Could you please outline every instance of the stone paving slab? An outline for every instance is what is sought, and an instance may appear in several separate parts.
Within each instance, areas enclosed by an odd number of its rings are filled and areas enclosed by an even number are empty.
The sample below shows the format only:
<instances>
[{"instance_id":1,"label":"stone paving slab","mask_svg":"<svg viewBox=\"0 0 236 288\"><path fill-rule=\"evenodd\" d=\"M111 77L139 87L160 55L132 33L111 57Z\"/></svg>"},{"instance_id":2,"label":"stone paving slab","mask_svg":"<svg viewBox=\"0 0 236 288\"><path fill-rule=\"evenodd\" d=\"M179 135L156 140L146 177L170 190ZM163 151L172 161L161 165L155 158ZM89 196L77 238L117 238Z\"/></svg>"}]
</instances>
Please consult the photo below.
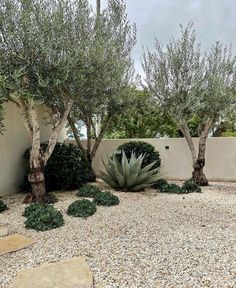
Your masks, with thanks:
<instances>
[{"instance_id":1,"label":"stone paving slab","mask_svg":"<svg viewBox=\"0 0 236 288\"><path fill-rule=\"evenodd\" d=\"M27 247L35 243L32 239L29 238L19 234L15 234L11 235L3 237L0 238L0 256L9 253L14 252Z\"/></svg>"},{"instance_id":2,"label":"stone paving slab","mask_svg":"<svg viewBox=\"0 0 236 288\"><path fill-rule=\"evenodd\" d=\"M88 265L83 257L76 257L71 259L70 259L59 262L47 264L34 268L22 270L18 272L13 285L14 288L52 288L93 288L93 278L92 273Z\"/></svg>"}]
</instances>

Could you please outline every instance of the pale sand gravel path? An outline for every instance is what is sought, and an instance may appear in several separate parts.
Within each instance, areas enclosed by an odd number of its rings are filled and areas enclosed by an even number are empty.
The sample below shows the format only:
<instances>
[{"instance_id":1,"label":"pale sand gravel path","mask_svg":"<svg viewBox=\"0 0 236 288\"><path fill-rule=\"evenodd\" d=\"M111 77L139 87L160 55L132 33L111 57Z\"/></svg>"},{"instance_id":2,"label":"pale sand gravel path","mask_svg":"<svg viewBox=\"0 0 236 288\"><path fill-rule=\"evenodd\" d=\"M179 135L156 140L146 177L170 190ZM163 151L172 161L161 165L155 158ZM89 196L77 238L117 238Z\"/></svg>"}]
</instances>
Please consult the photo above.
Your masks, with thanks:
<instances>
[{"instance_id":1,"label":"pale sand gravel path","mask_svg":"<svg viewBox=\"0 0 236 288\"><path fill-rule=\"evenodd\" d=\"M236 287L236 183L210 183L214 185L203 189L205 193L199 194L180 195L158 194L154 196L148 196L148 193L114 193L120 197L121 202L119 206L107 208L99 207L95 215L86 220L70 217L65 214L66 209L70 203L78 198L71 192L59 194L60 200L55 206L64 213L65 225L58 229L39 233L24 228L24 219L21 215L25 205L19 204L23 197L19 195L10 197L5 199L11 209L0 215L0 223L10 223L11 233L21 233L38 241L31 247L5 256L0 258L0 287L12 287L8 286L18 270L28 267L34 267L44 263L53 262L79 255L85 256L94 274L95 288L181 288L202 288L206 287L219 288L230 288Z\"/></svg>"}]
</instances>

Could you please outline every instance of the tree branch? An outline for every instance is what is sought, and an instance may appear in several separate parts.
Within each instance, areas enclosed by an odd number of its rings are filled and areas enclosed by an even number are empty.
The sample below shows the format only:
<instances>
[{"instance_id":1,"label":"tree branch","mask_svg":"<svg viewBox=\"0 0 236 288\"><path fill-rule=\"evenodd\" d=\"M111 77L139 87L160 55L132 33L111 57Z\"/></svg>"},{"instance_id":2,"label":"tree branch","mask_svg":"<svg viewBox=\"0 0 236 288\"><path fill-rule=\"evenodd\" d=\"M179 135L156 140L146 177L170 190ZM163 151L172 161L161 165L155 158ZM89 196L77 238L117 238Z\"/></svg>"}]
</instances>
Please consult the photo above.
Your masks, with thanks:
<instances>
[{"instance_id":1,"label":"tree branch","mask_svg":"<svg viewBox=\"0 0 236 288\"><path fill-rule=\"evenodd\" d=\"M49 140L47 148L44 154L44 163L46 166L46 164L52 153L56 144L58 138L61 131L65 125L69 114L74 102L73 100L69 100L69 101L65 110L62 117L55 127L54 126L53 132Z\"/></svg>"},{"instance_id":2,"label":"tree branch","mask_svg":"<svg viewBox=\"0 0 236 288\"><path fill-rule=\"evenodd\" d=\"M16 104L19 109L20 113L22 117L23 122L29 137L32 141L33 137L33 130L29 115L28 108L26 104L23 100L19 98L19 100L17 101L14 99L10 98L10 101Z\"/></svg>"},{"instance_id":3,"label":"tree branch","mask_svg":"<svg viewBox=\"0 0 236 288\"><path fill-rule=\"evenodd\" d=\"M95 156L98 148L102 140L105 133L109 127L111 123L112 117L113 116L109 116L104 123L105 123L102 128L97 138L96 139L92 149L92 151L90 155L90 159L92 160Z\"/></svg>"},{"instance_id":4,"label":"tree branch","mask_svg":"<svg viewBox=\"0 0 236 288\"><path fill-rule=\"evenodd\" d=\"M71 117L70 116L69 114L67 118L68 120L68 122L71 128L77 144L78 146L82 151L87 158L87 154L86 151L83 146L80 138L78 134L78 130L75 125L75 123Z\"/></svg>"},{"instance_id":5,"label":"tree branch","mask_svg":"<svg viewBox=\"0 0 236 288\"><path fill-rule=\"evenodd\" d=\"M187 142L190 149L193 162L193 164L196 163L197 159L196 151L194 145L193 140L190 133L187 123L185 121L181 121L183 122L179 125L180 129L184 136Z\"/></svg>"}]
</instances>

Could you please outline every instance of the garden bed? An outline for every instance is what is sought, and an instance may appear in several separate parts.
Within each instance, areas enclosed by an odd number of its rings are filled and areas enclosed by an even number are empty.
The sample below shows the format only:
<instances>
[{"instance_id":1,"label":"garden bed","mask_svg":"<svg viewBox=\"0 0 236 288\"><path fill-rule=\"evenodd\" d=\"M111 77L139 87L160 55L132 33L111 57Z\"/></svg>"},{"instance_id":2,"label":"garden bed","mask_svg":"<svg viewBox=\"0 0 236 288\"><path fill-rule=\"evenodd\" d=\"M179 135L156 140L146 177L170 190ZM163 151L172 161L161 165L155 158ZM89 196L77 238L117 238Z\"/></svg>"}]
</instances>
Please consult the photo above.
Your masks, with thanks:
<instances>
[{"instance_id":1,"label":"garden bed","mask_svg":"<svg viewBox=\"0 0 236 288\"><path fill-rule=\"evenodd\" d=\"M58 261L76 256L85 256L94 274L94 288L137 288L148 287L152 288L184 287L236 287L236 183L212 183L211 186L203 188L203 193L196 193L184 195L157 193L152 188L140 193L131 193L113 192L120 198L120 205L111 207L97 207L97 213L88 219L76 218L66 215L67 206L79 198L72 192L58 193L59 201L54 206L62 212L65 220L65 225L57 229L43 232L38 232L24 229L24 219L21 215L26 205L20 204L25 195L16 195L3 199L10 209L0 215L0 224L9 224L11 233L18 233L26 235L36 241L34 245L22 250L1 257L0 266L0 287L8 287L15 276L17 271L25 268L34 267L47 263ZM110 190L105 184L99 183L97 185L105 189Z\"/></svg>"}]
</instances>

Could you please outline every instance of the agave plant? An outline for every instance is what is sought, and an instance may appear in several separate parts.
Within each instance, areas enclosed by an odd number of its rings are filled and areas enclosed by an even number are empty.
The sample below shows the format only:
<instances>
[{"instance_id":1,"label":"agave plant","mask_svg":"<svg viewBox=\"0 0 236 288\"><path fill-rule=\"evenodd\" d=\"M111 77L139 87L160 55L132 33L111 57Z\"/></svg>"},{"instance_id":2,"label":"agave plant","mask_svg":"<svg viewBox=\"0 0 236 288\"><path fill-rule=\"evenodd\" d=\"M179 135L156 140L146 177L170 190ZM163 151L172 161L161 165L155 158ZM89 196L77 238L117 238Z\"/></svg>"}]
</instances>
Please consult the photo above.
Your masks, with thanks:
<instances>
[{"instance_id":1,"label":"agave plant","mask_svg":"<svg viewBox=\"0 0 236 288\"><path fill-rule=\"evenodd\" d=\"M119 189L125 191L139 191L148 186L149 186L159 179L160 179L160 175L158 174L159 168L152 169L155 164L155 161L148 165L142 168L142 163L144 159L145 155L141 155L137 158L133 152L129 161L122 150L122 158L121 163L114 154L109 160L107 164L103 162L104 166L105 166L106 172L100 172L99 177L105 182L115 189Z\"/></svg>"}]
</instances>

